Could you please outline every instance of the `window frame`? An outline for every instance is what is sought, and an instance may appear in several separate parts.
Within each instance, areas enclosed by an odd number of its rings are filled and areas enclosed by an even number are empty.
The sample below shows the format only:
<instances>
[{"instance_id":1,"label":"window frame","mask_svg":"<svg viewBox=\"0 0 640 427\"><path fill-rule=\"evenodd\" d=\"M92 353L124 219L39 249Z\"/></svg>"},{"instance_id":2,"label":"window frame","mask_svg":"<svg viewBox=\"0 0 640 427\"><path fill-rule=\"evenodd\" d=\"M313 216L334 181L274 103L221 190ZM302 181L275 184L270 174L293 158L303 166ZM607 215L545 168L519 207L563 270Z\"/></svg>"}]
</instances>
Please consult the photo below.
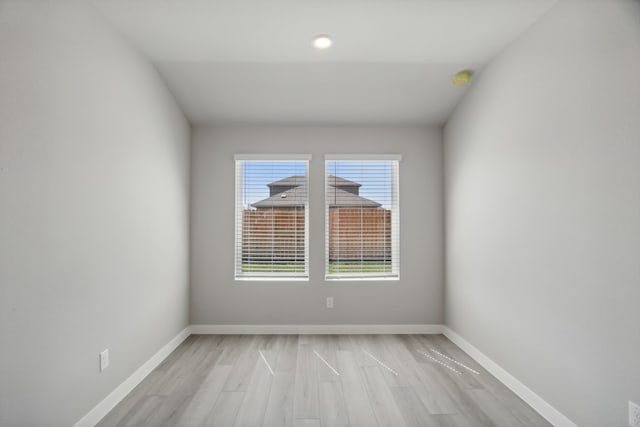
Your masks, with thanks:
<instances>
[{"instance_id":1,"label":"window frame","mask_svg":"<svg viewBox=\"0 0 640 427\"><path fill-rule=\"evenodd\" d=\"M400 281L400 184L399 179L402 156L398 154L326 154L324 157L325 161L324 170L324 211L325 219L324 242L324 279L328 282L351 281ZM391 261L392 271L388 273L330 273L330 208L328 198L328 192L329 166L331 162L342 162L392 162L392 176L391 180L392 190L391 222Z\"/></svg>"},{"instance_id":2,"label":"window frame","mask_svg":"<svg viewBox=\"0 0 640 427\"><path fill-rule=\"evenodd\" d=\"M310 167L310 162L313 157L309 154L235 154L234 159L235 187L234 226L234 282L259 281L285 281L308 282L310 277L309 240L309 215L310 199L309 195ZM242 241L243 231L242 214L238 210L244 210L242 204L244 195L242 167L246 162L263 162L267 163L284 162L305 162L305 182L307 189L304 211L304 272L300 273L272 272L265 273L247 272L242 272Z\"/></svg>"}]
</instances>

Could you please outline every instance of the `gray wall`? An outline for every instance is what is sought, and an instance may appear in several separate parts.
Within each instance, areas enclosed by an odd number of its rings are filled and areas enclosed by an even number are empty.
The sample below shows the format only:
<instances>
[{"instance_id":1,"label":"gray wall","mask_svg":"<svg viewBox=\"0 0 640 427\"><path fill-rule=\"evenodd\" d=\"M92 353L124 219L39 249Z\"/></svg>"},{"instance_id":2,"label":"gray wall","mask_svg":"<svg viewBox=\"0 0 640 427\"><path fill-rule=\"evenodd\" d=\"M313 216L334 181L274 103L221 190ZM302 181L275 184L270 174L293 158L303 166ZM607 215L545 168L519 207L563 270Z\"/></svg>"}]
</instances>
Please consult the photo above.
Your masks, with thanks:
<instances>
[{"instance_id":1,"label":"gray wall","mask_svg":"<svg viewBox=\"0 0 640 427\"><path fill-rule=\"evenodd\" d=\"M443 321L443 255L442 148L440 131L415 128L362 128L334 127L311 128L261 127L233 128L195 128L192 143L191 323L198 324L439 324ZM401 280L394 282L324 282L324 157L325 153L401 153L403 157L400 168L401 252ZM234 153L311 153L314 157L310 164L310 280L306 282L234 282ZM325 309L325 296L335 297L335 309Z\"/></svg>"},{"instance_id":2,"label":"gray wall","mask_svg":"<svg viewBox=\"0 0 640 427\"><path fill-rule=\"evenodd\" d=\"M627 400L640 401L640 182L640 4L636 2L560 2L552 11L490 64L476 82L445 128L447 243L446 321L448 325L580 426L627 426Z\"/></svg>"},{"instance_id":3,"label":"gray wall","mask_svg":"<svg viewBox=\"0 0 640 427\"><path fill-rule=\"evenodd\" d=\"M76 422L152 355L188 324L188 197L189 127L152 67L81 8L49 2L0 2L0 426L69 426ZM101 374L98 369L98 352L109 347L112 365Z\"/></svg>"}]
</instances>

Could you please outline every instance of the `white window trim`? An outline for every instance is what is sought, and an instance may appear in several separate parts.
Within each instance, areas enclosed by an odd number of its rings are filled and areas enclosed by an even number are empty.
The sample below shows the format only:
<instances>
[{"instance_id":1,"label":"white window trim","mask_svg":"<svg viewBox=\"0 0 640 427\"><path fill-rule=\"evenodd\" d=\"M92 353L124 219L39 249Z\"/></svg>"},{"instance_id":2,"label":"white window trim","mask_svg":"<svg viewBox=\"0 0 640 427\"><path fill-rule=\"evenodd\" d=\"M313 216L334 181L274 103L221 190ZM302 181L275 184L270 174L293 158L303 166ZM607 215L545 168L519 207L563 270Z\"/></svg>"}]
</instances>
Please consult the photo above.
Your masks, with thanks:
<instances>
[{"instance_id":1,"label":"white window trim","mask_svg":"<svg viewBox=\"0 0 640 427\"><path fill-rule=\"evenodd\" d=\"M308 282L310 274L309 245L309 206L310 202L309 187L310 176L309 178L310 162L313 156L309 154L234 154L234 161L235 185L235 199L234 214L235 218L234 239L234 246L235 252L233 269L235 282L262 281L285 281ZM238 245L237 234L242 235L242 222L238 213L238 209L242 201L242 180L238 178L243 175L238 170L238 161L269 162L306 161L306 175L307 197L305 208L305 270L304 275L297 273L282 273L238 274L237 268L242 257L242 245Z\"/></svg>"},{"instance_id":2,"label":"white window trim","mask_svg":"<svg viewBox=\"0 0 640 427\"><path fill-rule=\"evenodd\" d=\"M312 154L234 154L234 160L249 161L312 161Z\"/></svg>"},{"instance_id":3,"label":"white window trim","mask_svg":"<svg viewBox=\"0 0 640 427\"><path fill-rule=\"evenodd\" d=\"M324 171L324 198L325 222L324 239L325 243L324 260L324 279L329 282L342 281L346 282L351 281L355 282L368 281L372 282L383 281L400 281L400 219L397 220L396 232L392 234L392 271L396 272L382 274L376 273L344 274L331 274L328 272L329 260L329 222L330 218L329 207L327 203L327 193L328 165L330 161L396 161L397 164L394 170L393 177L394 194L395 198L392 213L394 216L399 214L400 208L399 165L402 161L402 155L398 154L325 154L324 158L325 162Z\"/></svg>"},{"instance_id":4,"label":"white window trim","mask_svg":"<svg viewBox=\"0 0 640 427\"><path fill-rule=\"evenodd\" d=\"M402 162L402 155L398 154L325 154L324 158L326 164L326 161L395 161Z\"/></svg>"}]
</instances>

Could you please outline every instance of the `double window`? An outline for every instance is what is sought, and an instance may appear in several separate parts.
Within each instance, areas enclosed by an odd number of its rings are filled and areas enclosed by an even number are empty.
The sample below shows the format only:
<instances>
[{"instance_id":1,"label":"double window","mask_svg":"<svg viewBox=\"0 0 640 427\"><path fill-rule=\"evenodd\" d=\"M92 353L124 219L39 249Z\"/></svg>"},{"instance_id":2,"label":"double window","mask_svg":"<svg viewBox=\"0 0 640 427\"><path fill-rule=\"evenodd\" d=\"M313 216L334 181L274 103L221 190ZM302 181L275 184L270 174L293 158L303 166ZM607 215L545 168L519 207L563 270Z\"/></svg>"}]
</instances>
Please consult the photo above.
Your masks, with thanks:
<instances>
[{"instance_id":1,"label":"double window","mask_svg":"<svg viewBox=\"0 0 640 427\"><path fill-rule=\"evenodd\" d=\"M325 280L364 280L395 279L399 278L399 246L398 155L364 156L326 155L325 160ZM306 280L309 276L309 156L299 155L256 156L236 155L236 252L235 279L278 279Z\"/></svg>"}]
</instances>

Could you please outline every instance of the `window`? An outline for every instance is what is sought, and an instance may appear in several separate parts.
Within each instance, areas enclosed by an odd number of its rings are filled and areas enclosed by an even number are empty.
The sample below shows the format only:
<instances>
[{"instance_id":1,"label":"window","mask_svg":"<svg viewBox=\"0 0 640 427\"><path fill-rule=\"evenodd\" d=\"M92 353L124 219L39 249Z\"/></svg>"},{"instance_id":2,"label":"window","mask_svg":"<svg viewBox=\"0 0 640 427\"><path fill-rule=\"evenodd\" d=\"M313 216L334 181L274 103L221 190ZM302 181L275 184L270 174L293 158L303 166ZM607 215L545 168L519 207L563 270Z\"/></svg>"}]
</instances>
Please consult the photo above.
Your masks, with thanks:
<instances>
[{"instance_id":1,"label":"window","mask_svg":"<svg viewBox=\"0 0 640 427\"><path fill-rule=\"evenodd\" d=\"M398 182L399 156L386 155L382 156L334 156L326 155L325 160L325 279L330 280L346 280L399 279L399 221Z\"/></svg>"},{"instance_id":2,"label":"window","mask_svg":"<svg viewBox=\"0 0 640 427\"><path fill-rule=\"evenodd\" d=\"M308 163L311 156L297 155L259 156L245 155L236 155L236 196L235 239L235 278L239 280L262 279L278 279L307 280L309 275L308 244Z\"/></svg>"}]
</instances>

